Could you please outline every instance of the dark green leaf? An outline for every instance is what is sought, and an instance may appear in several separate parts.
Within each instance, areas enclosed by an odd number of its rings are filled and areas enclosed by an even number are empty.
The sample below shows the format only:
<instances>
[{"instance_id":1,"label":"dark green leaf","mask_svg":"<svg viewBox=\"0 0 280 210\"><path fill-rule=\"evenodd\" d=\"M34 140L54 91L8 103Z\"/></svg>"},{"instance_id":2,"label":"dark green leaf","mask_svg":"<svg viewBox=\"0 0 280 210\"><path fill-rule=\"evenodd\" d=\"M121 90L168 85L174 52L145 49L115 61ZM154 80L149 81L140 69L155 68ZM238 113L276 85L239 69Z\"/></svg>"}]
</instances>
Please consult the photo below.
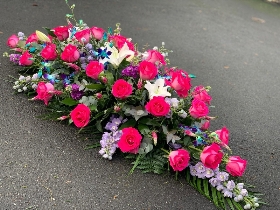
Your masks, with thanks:
<instances>
[{"instance_id":1,"label":"dark green leaf","mask_svg":"<svg viewBox=\"0 0 280 210\"><path fill-rule=\"evenodd\" d=\"M57 37L52 30L46 27L43 27L47 32L50 36L55 37Z\"/></svg>"},{"instance_id":2,"label":"dark green leaf","mask_svg":"<svg viewBox=\"0 0 280 210\"><path fill-rule=\"evenodd\" d=\"M69 106L73 106L78 104L78 101L75 100L71 98L66 98L60 102L62 103Z\"/></svg>"},{"instance_id":3,"label":"dark green leaf","mask_svg":"<svg viewBox=\"0 0 280 210\"><path fill-rule=\"evenodd\" d=\"M112 73L110 72L105 72L104 75L107 79L107 83L110 85L112 85L114 82L114 77Z\"/></svg>"},{"instance_id":4,"label":"dark green leaf","mask_svg":"<svg viewBox=\"0 0 280 210\"><path fill-rule=\"evenodd\" d=\"M101 124L101 121L97 121L96 124L96 128L99 130L97 131L103 132L103 128Z\"/></svg>"},{"instance_id":5,"label":"dark green leaf","mask_svg":"<svg viewBox=\"0 0 280 210\"><path fill-rule=\"evenodd\" d=\"M139 122L139 123L147 125L157 126L161 126L159 125L161 124L156 121L152 119L147 117L144 117L140 119Z\"/></svg>"},{"instance_id":6,"label":"dark green leaf","mask_svg":"<svg viewBox=\"0 0 280 210\"><path fill-rule=\"evenodd\" d=\"M137 124L136 123L135 119L131 119L122 124L119 128L119 130L123 130L121 129L129 127L133 127Z\"/></svg>"},{"instance_id":7,"label":"dark green leaf","mask_svg":"<svg viewBox=\"0 0 280 210\"><path fill-rule=\"evenodd\" d=\"M149 127L148 126L143 124L139 124L138 127L138 131L139 129L140 133L144 135L149 133L150 131Z\"/></svg>"},{"instance_id":8,"label":"dark green leaf","mask_svg":"<svg viewBox=\"0 0 280 210\"><path fill-rule=\"evenodd\" d=\"M203 185L204 193L207 198L211 200L209 193L209 184L208 179L204 179L203 181Z\"/></svg>"},{"instance_id":9,"label":"dark green leaf","mask_svg":"<svg viewBox=\"0 0 280 210\"><path fill-rule=\"evenodd\" d=\"M86 85L86 89L87 88L91 90L100 90L106 87L102 84L88 84L90 85Z\"/></svg>"},{"instance_id":10,"label":"dark green leaf","mask_svg":"<svg viewBox=\"0 0 280 210\"><path fill-rule=\"evenodd\" d=\"M186 146L192 145L192 141L190 137L191 136L185 136L183 140L183 144Z\"/></svg>"},{"instance_id":11,"label":"dark green leaf","mask_svg":"<svg viewBox=\"0 0 280 210\"><path fill-rule=\"evenodd\" d=\"M216 188L212 187L211 188L211 193L213 201L215 205L215 206L219 207L219 203L217 195L217 191Z\"/></svg>"}]
</instances>

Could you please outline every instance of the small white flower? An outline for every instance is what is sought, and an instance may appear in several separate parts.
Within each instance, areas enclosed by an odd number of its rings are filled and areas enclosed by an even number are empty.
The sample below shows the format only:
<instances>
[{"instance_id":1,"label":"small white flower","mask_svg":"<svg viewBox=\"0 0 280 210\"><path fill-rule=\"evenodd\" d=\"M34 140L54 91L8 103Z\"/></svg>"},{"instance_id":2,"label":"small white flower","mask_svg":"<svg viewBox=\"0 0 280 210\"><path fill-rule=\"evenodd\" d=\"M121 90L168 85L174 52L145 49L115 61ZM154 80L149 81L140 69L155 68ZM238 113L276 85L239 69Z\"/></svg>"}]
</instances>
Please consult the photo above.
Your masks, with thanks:
<instances>
[{"instance_id":1,"label":"small white flower","mask_svg":"<svg viewBox=\"0 0 280 210\"><path fill-rule=\"evenodd\" d=\"M18 89L18 92L22 92L22 90L20 89Z\"/></svg>"},{"instance_id":2,"label":"small white flower","mask_svg":"<svg viewBox=\"0 0 280 210\"><path fill-rule=\"evenodd\" d=\"M23 88L23 91L26 91L27 89L27 87L25 85Z\"/></svg>"},{"instance_id":3,"label":"small white flower","mask_svg":"<svg viewBox=\"0 0 280 210\"><path fill-rule=\"evenodd\" d=\"M149 99L151 99L155 96L163 96L161 97L171 96L171 94L167 91L169 90L167 90L169 86L164 86L164 79L160 79L162 78L155 80L155 84L152 84L148 81L146 81L146 83L144 87L148 90L149 94Z\"/></svg>"}]
</instances>

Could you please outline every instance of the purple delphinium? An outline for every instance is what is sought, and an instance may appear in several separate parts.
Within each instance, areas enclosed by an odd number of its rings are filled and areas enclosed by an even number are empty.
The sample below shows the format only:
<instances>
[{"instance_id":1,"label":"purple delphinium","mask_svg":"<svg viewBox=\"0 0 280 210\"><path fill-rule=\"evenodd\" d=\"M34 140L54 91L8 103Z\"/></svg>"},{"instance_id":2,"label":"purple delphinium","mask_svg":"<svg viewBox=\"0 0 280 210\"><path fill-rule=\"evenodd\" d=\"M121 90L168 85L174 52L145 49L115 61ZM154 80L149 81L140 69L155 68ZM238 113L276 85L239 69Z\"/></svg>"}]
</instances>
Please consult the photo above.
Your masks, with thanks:
<instances>
[{"instance_id":1,"label":"purple delphinium","mask_svg":"<svg viewBox=\"0 0 280 210\"><path fill-rule=\"evenodd\" d=\"M193 176L197 176L197 172L194 166L192 165L188 166L190 167L190 174Z\"/></svg>"},{"instance_id":2,"label":"purple delphinium","mask_svg":"<svg viewBox=\"0 0 280 210\"><path fill-rule=\"evenodd\" d=\"M220 183L220 179L219 181L218 179L213 177L213 178L210 179L209 182L213 187L215 187L219 185L220 185L221 181Z\"/></svg>"},{"instance_id":3,"label":"purple delphinium","mask_svg":"<svg viewBox=\"0 0 280 210\"><path fill-rule=\"evenodd\" d=\"M206 168L204 173L205 177L210 178L214 176L215 175L213 170L209 168Z\"/></svg>"},{"instance_id":4,"label":"purple delphinium","mask_svg":"<svg viewBox=\"0 0 280 210\"><path fill-rule=\"evenodd\" d=\"M229 190L225 188L225 190L224 188L222 192L224 195L224 197L227 197L232 198L233 196L233 195L232 191Z\"/></svg>"},{"instance_id":5,"label":"purple delphinium","mask_svg":"<svg viewBox=\"0 0 280 210\"><path fill-rule=\"evenodd\" d=\"M16 63L14 64L19 64L19 62L21 55L19 54L10 54L10 58L9 56L11 62Z\"/></svg>"},{"instance_id":6,"label":"purple delphinium","mask_svg":"<svg viewBox=\"0 0 280 210\"><path fill-rule=\"evenodd\" d=\"M122 70L122 76L126 76L136 78L139 76L139 71L138 66L128 65L130 66L128 66Z\"/></svg>"},{"instance_id":7,"label":"purple delphinium","mask_svg":"<svg viewBox=\"0 0 280 210\"><path fill-rule=\"evenodd\" d=\"M72 84L72 87L71 96L74 100L78 100L82 98L83 94L83 93L84 92L79 90L79 85L75 84Z\"/></svg>"},{"instance_id":8,"label":"purple delphinium","mask_svg":"<svg viewBox=\"0 0 280 210\"><path fill-rule=\"evenodd\" d=\"M228 181L226 186L228 190L232 190L231 191L235 188L235 184L233 180L229 180L231 181Z\"/></svg>"},{"instance_id":9,"label":"purple delphinium","mask_svg":"<svg viewBox=\"0 0 280 210\"><path fill-rule=\"evenodd\" d=\"M225 172L218 172L216 175L217 178L221 181L227 181L229 176L229 174Z\"/></svg>"},{"instance_id":10,"label":"purple delphinium","mask_svg":"<svg viewBox=\"0 0 280 210\"><path fill-rule=\"evenodd\" d=\"M200 173L206 172L204 171L206 170L205 167L202 162L198 162L195 166L196 171Z\"/></svg>"}]
</instances>

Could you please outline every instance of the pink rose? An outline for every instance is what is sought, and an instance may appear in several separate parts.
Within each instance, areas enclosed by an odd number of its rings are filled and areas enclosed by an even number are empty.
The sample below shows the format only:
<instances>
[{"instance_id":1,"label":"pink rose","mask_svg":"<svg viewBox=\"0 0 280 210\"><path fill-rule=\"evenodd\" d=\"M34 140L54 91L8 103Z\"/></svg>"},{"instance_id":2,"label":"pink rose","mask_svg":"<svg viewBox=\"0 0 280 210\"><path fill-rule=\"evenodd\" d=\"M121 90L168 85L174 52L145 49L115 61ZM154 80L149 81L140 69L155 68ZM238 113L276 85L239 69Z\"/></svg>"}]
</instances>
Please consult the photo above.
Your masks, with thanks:
<instances>
[{"instance_id":1,"label":"pink rose","mask_svg":"<svg viewBox=\"0 0 280 210\"><path fill-rule=\"evenodd\" d=\"M131 84L126 81L122 79L120 79L116 81L112 87L112 93L114 96L115 97L120 99L124 99L128 97L130 95L131 95L133 89Z\"/></svg>"},{"instance_id":2,"label":"pink rose","mask_svg":"<svg viewBox=\"0 0 280 210\"><path fill-rule=\"evenodd\" d=\"M96 27L92 27L91 29L90 27L90 31L92 35L92 37L93 37L98 40L101 40L103 37L103 35L105 31L104 29Z\"/></svg>"},{"instance_id":3,"label":"pink rose","mask_svg":"<svg viewBox=\"0 0 280 210\"><path fill-rule=\"evenodd\" d=\"M183 70L178 70L176 71L172 71L169 73L171 77L171 81L168 81L166 80L167 85L171 86L177 93L180 97L187 97L189 93L189 91L191 87L191 79L188 75L188 73Z\"/></svg>"},{"instance_id":4,"label":"pink rose","mask_svg":"<svg viewBox=\"0 0 280 210\"><path fill-rule=\"evenodd\" d=\"M62 60L70 63L74 62L78 60L80 56L80 54L76 46L71 44L69 44L65 47L64 51L61 54L61 58Z\"/></svg>"},{"instance_id":5,"label":"pink rose","mask_svg":"<svg viewBox=\"0 0 280 210\"><path fill-rule=\"evenodd\" d=\"M219 145L215 143L211 144L211 145L204 148L200 156L201 161L204 165L205 166L209 168L213 169L217 168L221 161L223 156L223 154Z\"/></svg>"},{"instance_id":6,"label":"pink rose","mask_svg":"<svg viewBox=\"0 0 280 210\"><path fill-rule=\"evenodd\" d=\"M210 122L211 121L208 120L204 121L204 122L201 127L201 130L208 130L208 129L210 126Z\"/></svg>"},{"instance_id":7,"label":"pink rose","mask_svg":"<svg viewBox=\"0 0 280 210\"><path fill-rule=\"evenodd\" d=\"M165 101L164 97L160 96L154 96L145 106L145 108L148 112L157 117L165 116L169 113L170 109L170 105Z\"/></svg>"},{"instance_id":8,"label":"pink rose","mask_svg":"<svg viewBox=\"0 0 280 210\"><path fill-rule=\"evenodd\" d=\"M53 29L54 33L59 40L61 41L66 40L69 36L68 26L59 26Z\"/></svg>"},{"instance_id":9,"label":"pink rose","mask_svg":"<svg viewBox=\"0 0 280 210\"><path fill-rule=\"evenodd\" d=\"M110 37L110 41L113 40L118 49L121 49L124 45L126 43L130 50L135 51L133 43L129 41L126 37L119 35L115 35Z\"/></svg>"},{"instance_id":10,"label":"pink rose","mask_svg":"<svg viewBox=\"0 0 280 210\"><path fill-rule=\"evenodd\" d=\"M189 107L189 112L192 117L195 118L199 118L207 116L209 112L209 109L205 102L202 101L198 99L194 99L192 102L190 109Z\"/></svg>"},{"instance_id":11,"label":"pink rose","mask_svg":"<svg viewBox=\"0 0 280 210\"><path fill-rule=\"evenodd\" d=\"M17 45L19 41L19 39L17 35L13 35L9 37L7 41L7 45L12 48L15 48Z\"/></svg>"},{"instance_id":12,"label":"pink rose","mask_svg":"<svg viewBox=\"0 0 280 210\"><path fill-rule=\"evenodd\" d=\"M247 162L246 160L242 159L238 156L233 156L229 157L229 160L226 165L226 170L233 176L242 176L246 168Z\"/></svg>"},{"instance_id":13,"label":"pink rose","mask_svg":"<svg viewBox=\"0 0 280 210\"><path fill-rule=\"evenodd\" d=\"M178 149L178 150L170 152L169 156L169 160L170 164L174 171L181 171L185 169L188 165L190 158L189 152L187 150L183 149Z\"/></svg>"},{"instance_id":14,"label":"pink rose","mask_svg":"<svg viewBox=\"0 0 280 210\"><path fill-rule=\"evenodd\" d=\"M209 105L212 99L212 97L211 97L203 86L198 86L196 87L195 87L192 93L193 97L194 98L195 98L199 99L203 101Z\"/></svg>"},{"instance_id":15,"label":"pink rose","mask_svg":"<svg viewBox=\"0 0 280 210\"><path fill-rule=\"evenodd\" d=\"M220 140L221 140L223 144L228 145L229 135L229 130L225 127L221 128L223 129L217 130L215 132L218 136Z\"/></svg>"},{"instance_id":16,"label":"pink rose","mask_svg":"<svg viewBox=\"0 0 280 210\"><path fill-rule=\"evenodd\" d=\"M76 32L74 36L75 36L78 41L82 43L86 43L85 44L89 42L90 36L90 30L88 29L83 29L85 30L78 31Z\"/></svg>"},{"instance_id":17,"label":"pink rose","mask_svg":"<svg viewBox=\"0 0 280 210\"><path fill-rule=\"evenodd\" d=\"M86 70L86 74L87 76L92 78L94 79L98 79L99 74L104 70L104 68L103 64L98 62L99 61L89 61L91 62L87 65Z\"/></svg>"},{"instance_id":18,"label":"pink rose","mask_svg":"<svg viewBox=\"0 0 280 210\"><path fill-rule=\"evenodd\" d=\"M166 63L163 56L159 51L155 50L148 50L148 56L145 60L147 61L158 65L160 62L162 65L166 65Z\"/></svg>"},{"instance_id":19,"label":"pink rose","mask_svg":"<svg viewBox=\"0 0 280 210\"><path fill-rule=\"evenodd\" d=\"M48 43L42 51L41 50L41 55L45 60L49 60L51 61L56 59L57 55L56 49L56 45L51 43L49 45Z\"/></svg>"},{"instance_id":20,"label":"pink rose","mask_svg":"<svg viewBox=\"0 0 280 210\"><path fill-rule=\"evenodd\" d=\"M33 64L33 58L31 54L27 51L25 51L20 58L19 63L19 65L25 66L29 66Z\"/></svg>"},{"instance_id":21,"label":"pink rose","mask_svg":"<svg viewBox=\"0 0 280 210\"><path fill-rule=\"evenodd\" d=\"M144 80L150 80L154 79L157 74L158 74L158 70L156 66L152 63L147 61L143 61L139 63L140 78Z\"/></svg>"},{"instance_id":22,"label":"pink rose","mask_svg":"<svg viewBox=\"0 0 280 210\"><path fill-rule=\"evenodd\" d=\"M138 152L139 148L142 138L141 134L139 133L137 129L130 127L122 129L122 135L120 138L119 143L118 141L118 146L122 152L127 152L136 154Z\"/></svg>"},{"instance_id":23,"label":"pink rose","mask_svg":"<svg viewBox=\"0 0 280 210\"><path fill-rule=\"evenodd\" d=\"M73 122L76 126L76 127L80 128L84 127L89 123L90 117L90 108L83 104L79 104L71 111L70 116Z\"/></svg>"},{"instance_id":24,"label":"pink rose","mask_svg":"<svg viewBox=\"0 0 280 210\"><path fill-rule=\"evenodd\" d=\"M37 96L33 98L36 99L44 101L45 105L48 105L48 101L52 98L53 94L53 91L55 91L54 87L51 83L39 82L36 90L37 94Z\"/></svg>"},{"instance_id":25,"label":"pink rose","mask_svg":"<svg viewBox=\"0 0 280 210\"><path fill-rule=\"evenodd\" d=\"M38 38L36 34L37 33L33 33L27 38L26 43L27 45L27 43L38 42Z\"/></svg>"}]
</instances>

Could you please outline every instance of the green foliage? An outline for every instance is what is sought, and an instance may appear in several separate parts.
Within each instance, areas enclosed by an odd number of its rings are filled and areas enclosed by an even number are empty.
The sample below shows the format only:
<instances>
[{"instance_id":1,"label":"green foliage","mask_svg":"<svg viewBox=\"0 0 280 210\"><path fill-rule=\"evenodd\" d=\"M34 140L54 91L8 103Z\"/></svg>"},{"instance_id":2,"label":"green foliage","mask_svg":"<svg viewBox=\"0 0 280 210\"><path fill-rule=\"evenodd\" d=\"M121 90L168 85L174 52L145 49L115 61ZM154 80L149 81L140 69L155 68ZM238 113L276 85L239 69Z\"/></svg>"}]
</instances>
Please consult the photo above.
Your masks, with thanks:
<instances>
[{"instance_id":1,"label":"green foliage","mask_svg":"<svg viewBox=\"0 0 280 210\"><path fill-rule=\"evenodd\" d=\"M133 169L138 169L142 170L143 173L152 173L161 174L165 172L166 171L166 167L167 161L166 157L164 157L165 153L160 150L153 150L152 152L145 154L138 155L135 161L132 162L134 165L131 171L131 173L135 170ZM133 159L133 156L136 157L136 155L131 155L126 156L126 158Z\"/></svg>"},{"instance_id":2,"label":"green foliage","mask_svg":"<svg viewBox=\"0 0 280 210\"><path fill-rule=\"evenodd\" d=\"M208 182L209 179L201 179L195 176L191 176L189 168L187 168L186 171L186 181L194 188L200 193L213 202L215 206L219 209L227 210L228 208L231 210L243 210L243 208L240 204L229 198L225 198L221 192L219 191Z\"/></svg>"}]
</instances>

